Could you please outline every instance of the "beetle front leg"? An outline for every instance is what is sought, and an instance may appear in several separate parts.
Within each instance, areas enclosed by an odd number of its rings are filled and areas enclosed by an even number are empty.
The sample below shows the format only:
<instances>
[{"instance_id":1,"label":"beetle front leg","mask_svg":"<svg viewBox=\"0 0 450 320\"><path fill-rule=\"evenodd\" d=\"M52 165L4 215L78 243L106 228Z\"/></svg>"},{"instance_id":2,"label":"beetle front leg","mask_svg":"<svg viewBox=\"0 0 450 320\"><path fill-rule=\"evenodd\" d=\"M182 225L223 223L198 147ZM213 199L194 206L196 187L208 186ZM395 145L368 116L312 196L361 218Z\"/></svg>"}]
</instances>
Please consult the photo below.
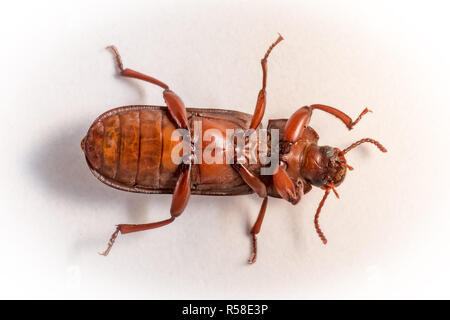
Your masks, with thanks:
<instances>
[{"instance_id":1,"label":"beetle front leg","mask_svg":"<svg viewBox=\"0 0 450 320\"><path fill-rule=\"evenodd\" d=\"M285 127L285 131L284 140L293 143L297 142L302 136L305 129L309 124L312 115L312 111L316 109L329 113L333 115L342 121L347 127L350 130L357 124L366 113L371 112L368 108L365 108L357 118L354 122L348 115L343 112L335 108L329 106L316 104L314 105L301 107L290 117L286 123Z\"/></svg>"},{"instance_id":2,"label":"beetle front leg","mask_svg":"<svg viewBox=\"0 0 450 320\"><path fill-rule=\"evenodd\" d=\"M317 109L324 111L333 115L342 121L347 127L350 130L358 123L365 114L372 111L367 108L364 109L360 114L355 121L352 121L352 120L348 115L341 111L335 108L329 106L318 104L317 104L309 106L312 110Z\"/></svg>"},{"instance_id":3,"label":"beetle front leg","mask_svg":"<svg viewBox=\"0 0 450 320\"><path fill-rule=\"evenodd\" d=\"M262 87L258 94L256 106L250 126L250 129L256 129L259 125L264 115L266 103L266 95L265 88L266 90L267 68L267 59L269 55L272 50L277 44L283 40L283 36L279 35L278 39L270 46L265 55L261 61L262 70L263 72Z\"/></svg>"},{"instance_id":4,"label":"beetle front leg","mask_svg":"<svg viewBox=\"0 0 450 320\"><path fill-rule=\"evenodd\" d=\"M256 262L257 254L257 239L256 235L260 232L261 227L264 217L267 206L268 199L269 198L265 197L261 206L257 219L250 232L250 233L252 237L252 254L249 260L248 261L249 264L252 264Z\"/></svg>"}]
</instances>

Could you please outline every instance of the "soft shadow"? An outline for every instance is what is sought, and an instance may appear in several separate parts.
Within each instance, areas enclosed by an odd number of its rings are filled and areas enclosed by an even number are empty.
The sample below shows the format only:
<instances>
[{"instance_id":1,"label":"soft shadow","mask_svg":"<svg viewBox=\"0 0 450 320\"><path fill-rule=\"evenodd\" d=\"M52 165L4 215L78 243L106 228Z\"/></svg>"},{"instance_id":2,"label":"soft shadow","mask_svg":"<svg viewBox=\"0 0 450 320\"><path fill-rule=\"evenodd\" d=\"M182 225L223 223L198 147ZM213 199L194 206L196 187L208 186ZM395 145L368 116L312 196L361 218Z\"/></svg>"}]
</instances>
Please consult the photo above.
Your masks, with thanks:
<instances>
[{"instance_id":1,"label":"soft shadow","mask_svg":"<svg viewBox=\"0 0 450 320\"><path fill-rule=\"evenodd\" d=\"M91 173L80 145L82 139L88 130L90 122L84 122L69 127L65 126L55 127L53 134L42 140L42 143L32 150L27 158L32 160L26 163L27 167L32 179L36 181L36 184L41 186L43 191L58 197L62 197L67 200L77 203L91 204L108 203L108 204L115 203L124 205L131 216L126 219L135 220L147 211L150 198L156 198L167 199L169 207L170 203L170 196L166 195L149 195L131 193L117 190L106 185L101 182Z\"/></svg>"},{"instance_id":2,"label":"soft shadow","mask_svg":"<svg viewBox=\"0 0 450 320\"><path fill-rule=\"evenodd\" d=\"M69 127L65 126L59 127L55 127L53 134L43 139L41 144L36 147L26 159L32 159L27 165L32 177L47 192L64 198L70 201L87 203L100 202L123 201L122 197L116 191L111 189L96 179L90 171L86 162L84 154L80 146L81 140L86 133L90 123L82 123Z\"/></svg>"},{"instance_id":3,"label":"soft shadow","mask_svg":"<svg viewBox=\"0 0 450 320\"><path fill-rule=\"evenodd\" d=\"M41 144L32 149L26 159L25 165L30 177L43 194L47 194L46 199L59 199L85 206L114 205L124 208L125 214L111 218L111 225L104 225L97 234L86 235L74 242L69 256L76 260L81 255L87 252L95 252L104 250L110 233L112 233L116 223L143 223L147 220L152 220L152 213L149 209L153 201L167 201L168 209L170 205L170 197L166 195L155 195L158 199L147 195L124 192L112 188L102 183L93 176L86 162L84 154L79 144L87 131L90 124L89 121L69 126L55 127L52 134L41 140Z\"/></svg>"},{"instance_id":4,"label":"soft shadow","mask_svg":"<svg viewBox=\"0 0 450 320\"><path fill-rule=\"evenodd\" d=\"M139 95L139 99L140 103L138 104L145 104L145 101L147 101L147 95L143 85L149 86L153 86L152 85L139 80L127 78L122 76L118 74L117 73L114 77L115 79L120 80L122 84L126 85L126 86L134 88L138 93ZM162 95L162 89L161 91L161 97Z\"/></svg>"},{"instance_id":5,"label":"soft shadow","mask_svg":"<svg viewBox=\"0 0 450 320\"><path fill-rule=\"evenodd\" d=\"M27 164L33 177L49 192L62 196L69 200L77 202L122 202L127 199L126 192L119 192L105 185L99 181L92 175L86 162L85 157L80 145L82 139L86 134L89 127L95 118L80 122L69 127L67 126L55 127L53 134L43 140L41 145L36 146L27 159L34 159ZM142 85L137 80L125 78L116 74L116 78L122 81L125 85L133 87L137 92L139 96L139 104L144 104L146 99L146 94Z\"/></svg>"}]
</instances>

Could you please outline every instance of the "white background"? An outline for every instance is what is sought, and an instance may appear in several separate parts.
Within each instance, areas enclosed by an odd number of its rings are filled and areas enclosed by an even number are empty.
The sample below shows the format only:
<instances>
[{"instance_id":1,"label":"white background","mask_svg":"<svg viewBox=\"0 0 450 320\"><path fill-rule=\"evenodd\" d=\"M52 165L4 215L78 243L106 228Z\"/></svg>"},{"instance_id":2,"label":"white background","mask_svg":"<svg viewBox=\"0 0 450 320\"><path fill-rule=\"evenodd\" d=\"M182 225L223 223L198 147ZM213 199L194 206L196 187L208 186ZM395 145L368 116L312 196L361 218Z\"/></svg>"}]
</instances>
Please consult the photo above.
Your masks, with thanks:
<instances>
[{"instance_id":1,"label":"white background","mask_svg":"<svg viewBox=\"0 0 450 320\"><path fill-rule=\"evenodd\" d=\"M0 298L242 298L306 299L318 298L449 298L450 227L449 170L449 8L445 1L151 1L16 1L3 4L0 15L1 169ZM161 90L146 83L118 78L107 45L114 44L120 49L125 66L153 75L169 84L183 99L187 106L225 108L252 113L261 81L260 59L279 31L286 39L273 51L269 61L267 112L264 119L288 117L302 105L321 103L336 106L355 118L365 106L373 110L350 132L332 116L316 111L311 123L321 137L320 143L343 148L363 137L377 138L390 151L384 155L368 143L348 154L347 161L356 168L339 188L341 201L330 195L322 212L321 225L330 242L324 247L313 229L313 215L324 192L315 189L296 206L271 198L259 241L259 259L253 267L245 264L250 253L249 228L255 219L261 202L255 195L234 197L192 197L186 211L175 223L161 229L120 236L107 259L96 254L104 249L116 223L143 223L167 218L171 196L130 194L109 188L92 177L80 148L80 142L95 117L113 107L132 104L163 105Z\"/></svg>"}]
</instances>

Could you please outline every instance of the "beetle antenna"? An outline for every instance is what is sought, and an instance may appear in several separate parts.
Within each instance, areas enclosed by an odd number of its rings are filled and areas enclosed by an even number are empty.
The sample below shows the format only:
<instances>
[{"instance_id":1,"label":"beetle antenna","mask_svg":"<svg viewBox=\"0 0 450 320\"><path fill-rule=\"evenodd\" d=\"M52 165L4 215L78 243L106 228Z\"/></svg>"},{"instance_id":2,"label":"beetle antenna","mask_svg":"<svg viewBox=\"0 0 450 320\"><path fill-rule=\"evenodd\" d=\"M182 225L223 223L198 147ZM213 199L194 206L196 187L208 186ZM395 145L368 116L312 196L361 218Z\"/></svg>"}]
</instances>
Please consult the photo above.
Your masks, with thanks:
<instances>
[{"instance_id":1,"label":"beetle antenna","mask_svg":"<svg viewBox=\"0 0 450 320\"><path fill-rule=\"evenodd\" d=\"M120 226L118 225L115 231L111 236L110 240L108 241L108 245L107 249L103 252L98 254L105 256L107 256L109 253L120 231Z\"/></svg>"},{"instance_id":2,"label":"beetle antenna","mask_svg":"<svg viewBox=\"0 0 450 320\"><path fill-rule=\"evenodd\" d=\"M330 188L333 192L335 194L336 198L340 199L339 195L336 190L334 185L330 184L329 186L328 184L328 188Z\"/></svg>"},{"instance_id":3,"label":"beetle antenna","mask_svg":"<svg viewBox=\"0 0 450 320\"><path fill-rule=\"evenodd\" d=\"M322 231L320 228L318 220L321 210L327 198L331 188L329 187L328 186L325 190L325 193L317 209L314 219L314 223L316 231L320 239L322 240L323 244L327 244L327 240Z\"/></svg>"},{"instance_id":4,"label":"beetle antenna","mask_svg":"<svg viewBox=\"0 0 450 320\"><path fill-rule=\"evenodd\" d=\"M342 151L341 152L342 155L344 155L352 149L364 143L368 142L374 144L379 150L383 152L387 152L387 149L377 141L373 139L368 138L364 138L354 143Z\"/></svg>"}]
</instances>

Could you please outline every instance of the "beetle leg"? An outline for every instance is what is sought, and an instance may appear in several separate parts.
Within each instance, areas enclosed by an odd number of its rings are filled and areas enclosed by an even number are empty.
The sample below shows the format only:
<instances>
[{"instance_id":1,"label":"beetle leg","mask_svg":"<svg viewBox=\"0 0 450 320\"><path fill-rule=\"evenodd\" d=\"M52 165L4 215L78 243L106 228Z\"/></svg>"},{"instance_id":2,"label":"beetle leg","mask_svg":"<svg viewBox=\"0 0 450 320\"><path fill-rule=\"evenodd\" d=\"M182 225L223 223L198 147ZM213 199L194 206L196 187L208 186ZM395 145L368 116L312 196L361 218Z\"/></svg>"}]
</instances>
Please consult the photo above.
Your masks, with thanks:
<instances>
[{"instance_id":1,"label":"beetle leg","mask_svg":"<svg viewBox=\"0 0 450 320\"><path fill-rule=\"evenodd\" d=\"M257 254L257 239L256 235L260 232L261 227L264 217L267 205L268 198L266 197L265 197L261 206L257 219L250 232L250 233L252 237L252 254L249 260L248 261L249 264L252 264L256 262Z\"/></svg>"},{"instance_id":2,"label":"beetle leg","mask_svg":"<svg viewBox=\"0 0 450 320\"><path fill-rule=\"evenodd\" d=\"M169 224L175 220L174 215L170 218L162 221L145 224L119 224L108 242L107 249L103 252L98 254L105 256L107 256L109 253L119 233L123 234L141 231L158 228Z\"/></svg>"},{"instance_id":3,"label":"beetle leg","mask_svg":"<svg viewBox=\"0 0 450 320\"><path fill-rule=\"evenodd\" d=\"M165 89L169 88L166 84L159 80L150 76L141 73L128 68L124 69L122 61L119 53L117 49L114 45L111 45L106 48L111 50L114 56L116 63L121 75L127 77L139 79L156 85L161 87Z\"/></svg>"},{"instance_id":4,"label":"beetle leg","mask_svg":"<svg viewBox=\"0 0 450 320\"><path fill-rule=\"evenodd\" d=\"M257 220L254 225L250 232L252 239L252 254L247 263L252 264L256 261L257 253L257 240L256 235L259 233L264 216L266 210L268 197L267 196L267 190L266 186L263 181L249 170L244 163L238 163L235 168L237 169L242 178L251 189L257 193L260 197L264 198Z\"/></svg>"},{"instance_id":5,"label":"beetle leg","mask_svg":"<svg viewBox=\"0 0 450 320\"><path fill-rule=\"evenodd\" d=\"M190 165L184 167L183 171L179 178L174 191L171 209L171 218L162 221L145 224L119 224L108 242L108 245L106 250L100 254L104 256L108 255L119 233L123 234L141 231L158 228L166 225L171 223L182 213L186 206L188 202L190 194Z\"/></svg>"},{"instance_id":6,"label":"beetle leg","mask_svg":"<svg viewBox=\"0 0 450 320\"><path fill-rule=\"evenodd\" d=\"M365 108L357 118L354 122L348 115L343 112L339 110L332 107L323 105L316 104L314 105L301 107L290 117L285 126L285 131L284 140L290 142L294 143L300 139L305 129L308 125L314 109L318 109L331 114L335 116L343 122L347 127L350 130L357 124L366 113L371 112L368 108Z\"/></svg>"},{"instance_id":7,"label":"beetle leg","mask_svg":"<svg viewBox=\"0 0 450 320\"><path fill-rule=\"evenodd\" d=\"M177 124L179 128L183 128L184 129L189 130L186 109L184 104L180 97L172 91L168 89L163 91L163 96L168 108L170 114Z\"/></svg>"},{"instance_id":8,"label":"beetle leg","mask_svg":"<svg viewBox=\"0 0 450 320\"><path fill-rule=\"evenodd\" d=\"M182 172L178 180L176 186L173 193L171 208L170 210L172 217L178 217L184 210L189 200L191 192L190 174L191 170L191 164L185 165L183 163Z\"/></svg>"},{"instance_id":9,"label":"beetle leg","mask_svg":"<svg viewBox=\"0 0 450 320\"><path fill-rule=\"evenodd\" d=\"M170 90L168 85L161 81L157 79L128 68L124 69L122 61L119 52L115 46L111 45L111 46L106 47L111 50L114 55L115 60L121 76L142 80L159 86L164 89L163 96L168 106L169 112L175 121L179 128L188 129L188 124L185 106L180 97Z\"/></svg>"},{"instance_id":10,"label":"beetle leg","mask_svg":"<svg viewBox=\"0 0 450 320\"><path fill-rule=\"evenodd\" d=\"M296 189L294 184L284 168L282 166L278 166L273 175L273 181L275 188L280 196L285 200L294 204L298 202Z\"/></svg>"},{"instance_id":11,"label":"beetle leg","mask_svg":"<svg viewBox=\"0 0 450 320\"><path fill-rule=\"evenodd\" d=\"M237 164L237 169L242 178L247 185L261 197L263 198L267 197L267 191L266 186L261 180L261 179L251 172L244 164L240 163Z\"/></svg>"},{"instance_id":12,"label":"beetle leg","mask_svg":"<svg viewBox=\"0 0 450 320\"><path fill-rule=\"evenodd\" d=\"M358 123L365 114L372 111L367 108L364 109L360 114L355 121L351 121L353 120L347 115L343 112L335 108L328 106L319 104L315 104L310 106L311 109L318 109L331 114L335 116L343 122L347 127L350 130Z\"/></svg>"},{"instance_id":13,"label":"beetle leg","mask_svg":"<svg viewBox=\"0 0 450 320\"><path fill-rule=\"evenodd\" d=\"M279 36L275 42L269 47L265 55L261 61L262 71L263 71L262 88L259 92L253 117L250 125L250 129L256 129L259 125L264 115L266 103L266 95L265 88L266 90L267 68L267 59L269 55L272 50L277 44L283 40L283 38L279 33Z\"/></svg>"},{"instance_id":14,"label":"beetle leg","mask_svg":"<svg viewBox=\"0 0 450 320\"><path fill-rule=\"evenodd\" d=\"M299 109L293 114L291 116L286 123L285 128L284 140L293 143L297 142L302 136L305 129L308 125L312 114L312 110L309 106L304 106Z\"/></svg>"}]
</instances>

